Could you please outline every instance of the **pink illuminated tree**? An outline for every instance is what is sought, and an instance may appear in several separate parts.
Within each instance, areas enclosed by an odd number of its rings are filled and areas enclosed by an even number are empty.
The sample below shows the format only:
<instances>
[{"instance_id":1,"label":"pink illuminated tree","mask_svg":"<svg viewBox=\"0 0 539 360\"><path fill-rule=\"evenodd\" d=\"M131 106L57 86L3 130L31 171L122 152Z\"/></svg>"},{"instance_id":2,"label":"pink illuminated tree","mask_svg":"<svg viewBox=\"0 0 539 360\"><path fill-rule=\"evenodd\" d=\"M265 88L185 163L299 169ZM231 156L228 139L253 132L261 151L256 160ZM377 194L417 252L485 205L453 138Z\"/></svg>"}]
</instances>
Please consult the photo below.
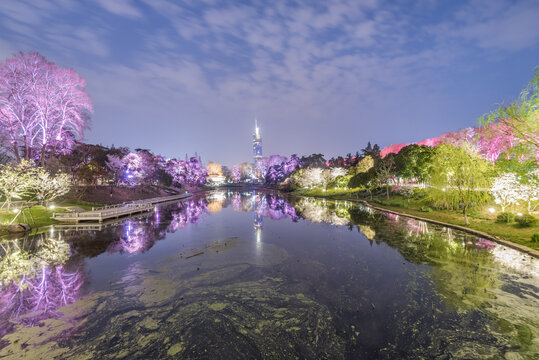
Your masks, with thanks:
<instances>
[{"instance_id":1,"label":"pink illuminated tree","mask_svg":"<svg viewBox=\"0 0 539 360\"><path fill-rule=\"evenodd\" d=\"M20 52L0 65L0 137L4 142L6 147L18 161L22 159L38 159L44 167L46 155L51 154L68 152L75 140L82 138L84 130L89 127L90 114L93 110L90 99L85 89L86 83L74 70L62 68L47 60L37 52L25 53Z\"/></svg>"},{"instance_id":2,"label":"pink illuminated tree","mask_svg":"<svg viewBox=\"0 0 539 360\"><path fill-rule=\"evenodd\" d=\"M495 162L502 153L507 153L514 145L515 139L510 129L507 129L505 124L501 123L491 123L478 129L476 133L478 149L479 153L488 161Z\"/></svg>"},{"instance_id":3,"label":"pink illuminated tree","mask_svg":"<svg viewBox=\"0 0 539 360\"><path fill-rule=\"evenodd\" d=\"M382 149L380 153L380 157L383 158L392 153L393 154L398 154L400 150L410 144L402 143L401 143L399 144L392 144L389 146Z\"/></svg>"}]
</instances>

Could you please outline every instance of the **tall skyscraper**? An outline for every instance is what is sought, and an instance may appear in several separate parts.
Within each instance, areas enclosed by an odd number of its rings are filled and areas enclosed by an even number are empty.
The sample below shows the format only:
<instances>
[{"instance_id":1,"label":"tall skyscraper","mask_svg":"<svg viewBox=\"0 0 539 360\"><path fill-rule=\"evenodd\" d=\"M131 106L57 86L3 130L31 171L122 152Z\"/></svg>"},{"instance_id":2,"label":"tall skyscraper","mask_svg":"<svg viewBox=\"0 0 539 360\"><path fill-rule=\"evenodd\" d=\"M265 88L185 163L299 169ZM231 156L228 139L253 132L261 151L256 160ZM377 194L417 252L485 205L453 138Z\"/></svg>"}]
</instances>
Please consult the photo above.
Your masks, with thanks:
<instances>
[{"instance_id":1,"label":"tall skyscraper","mask_svg":"<svg viewBox=\"0 0 539 360\"><path fill-rule=\"evenodd\" d=\"M260 167L262 159L262 137L261 139L259 128L257 124L257 120L255 118L255 132L253 135L253 173L254 181L262 180L262 176Z\"/></svg>"}]
</instances>

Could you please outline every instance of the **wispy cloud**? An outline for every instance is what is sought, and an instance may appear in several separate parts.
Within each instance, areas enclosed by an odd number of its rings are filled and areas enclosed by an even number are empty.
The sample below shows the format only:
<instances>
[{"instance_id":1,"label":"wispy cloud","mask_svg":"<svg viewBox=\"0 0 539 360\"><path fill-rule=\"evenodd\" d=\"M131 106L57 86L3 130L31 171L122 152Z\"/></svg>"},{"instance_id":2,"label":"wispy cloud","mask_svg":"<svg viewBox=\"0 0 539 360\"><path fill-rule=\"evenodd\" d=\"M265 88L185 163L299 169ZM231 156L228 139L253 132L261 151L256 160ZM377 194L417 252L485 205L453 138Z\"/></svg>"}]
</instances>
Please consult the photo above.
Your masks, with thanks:
<instances>
[{"instance_id":1,"label":"wispy cloud","mask_svg":"<svg viewBox=\"0 0 539 360\"><path fill-rule=\"evenodd\" d=\"M57 61L76 68L86 76L95 101L94 139L114 143L154 142L141 145L172 155L174 151L185 152L195 148L208 156L226 145L230 157L239 161L245 145L230 147L232 137L248 138L250 121L255 115L268 123L265 134L282 140L280 144L268 142L271 151L284 153L318 151L331 153L355 150L368 140L404 142L471 124L480 107L484 113L495 100L485 88L473 101L452 87L468 88L469 72L478 73L487 64L506 63L521 51L538 51L539 29L534 22L539 16L539 3L532 1L469 1L445 4L429 0L408 2L340 0L263 3L212 1L181 2L165 0L113 1L98 0L99 5L76 1L36 2L7 0L0 4L0 30L6 34L0 41L0 55L15 50L40 50ZM140 134L133 130L149 121L164 141L149 140L147 131ZM178 143L168 127L189 133L189 138ZM130 123L129 131L106 131L116 124ZM208 141L208 122L217 135ZM408 122L418 123L413 135ZM389 122L394 133L386 134ZM239 128L248 134L236 135Z\"/></svg>"},{"instance_id":2,"label":"wispy cloud","mask_svg":"<svg viewBox=\"0 0 539 360\"><path fill-rule=\"evenodd\" d=\"M102 6L106 10L116 15L137 18L142 16L141 11L133 4L131 0L112 0L114 1L106 0L96 0L98 4Z\"/></svg>"}]
</instances>

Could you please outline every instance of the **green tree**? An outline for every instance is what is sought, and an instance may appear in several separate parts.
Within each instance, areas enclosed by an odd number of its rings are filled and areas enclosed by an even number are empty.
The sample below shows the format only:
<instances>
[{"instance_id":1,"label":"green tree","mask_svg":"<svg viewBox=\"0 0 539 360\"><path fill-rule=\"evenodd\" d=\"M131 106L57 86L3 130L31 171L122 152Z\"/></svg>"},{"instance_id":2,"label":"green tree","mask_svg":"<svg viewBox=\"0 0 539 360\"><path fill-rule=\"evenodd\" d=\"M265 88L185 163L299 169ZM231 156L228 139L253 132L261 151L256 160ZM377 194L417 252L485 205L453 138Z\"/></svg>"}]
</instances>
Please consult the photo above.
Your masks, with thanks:
<instances>
[{"instance_id":1,"label":"green tree","mask_svg":"<svg viewBox=\"0 0 539 360\"><path fill-rule=\"evenodd\" d=\"M389 184L390 180L394 177L395 173L395 167L394 154L388 154L386 157L375 160L375 170L378 181L381 185L385 185L386 191L386 196L389 201L389 188L390 188Z\"/></svg>"},{"instance_id":2,"label":"green tree","mask_svg":"<svg viewBox=\"0 0 539 360\"><path fill-rule=\"evenodd\" d=\"M355 175L357 174L366 172L373 168L374 164L374 159L369 155L365 157L360 161L359 161L355 167L351 167L349 171L350 176L351 175Z\"/></svg>"},{"instance_id":3,"label":"green tree","mask_svg":"<svg viewBox=\"0 0 539 360\"><path fill-rule=\"evenodd\" d=\"M490 180L492 173L492 164L488 162L471 150L463 147L456 147L446 144L438 146L432 159L432 166L431 183L433 187L431 191L433 197L436 202L441 202L452 207L461 207L466 224L469 224L467 213L468 208L474 204L485 202L488 198L485 194L490 185Z\"/></svg>"},{"instance_id":4,"label":"green tree","mask_svg":"<svg viewBox=\"0 0 539 360\"><path fill-rule=\"evenodd\" d=\"M513 148L509 149L509 153L525 159L533 159L534 155L539 155L539 67L536 67L534 76L527 87L520 94L519 99L506 106L500 106L495 110L479 119L479 123L484 126L486 131L501 131L504 135L512 137L516 140ZM492 127L488 125L498 123L499 126Z\"/></svg>"},{"instance_id":5,"label":"green tree","mask_svg":"<svg viewBox=\"0 0 539 360\"><path fill-rule=\"evenodd\" d=\"M430 169L432 165L432 156L434 152L434 148L422 145L412 144L401 149L399 153L395 156L396 172L398 176L407 179L416 179L420 182L425 182L428 180L430 173Z\"/></svg>"},{"instance_id":6,"label":"green tree","mask_svg":"<svg viewBox=\"0 0 539 360\"><path fill-rule=\"evenodd\" d=\"M372 201L372 191L378 187L378 178L375 170L372 166L368 171L359 173L353 176L350 180L348 184L348 188L358 188L366 190L369 194Z\"/></svg>"}]
</instances>

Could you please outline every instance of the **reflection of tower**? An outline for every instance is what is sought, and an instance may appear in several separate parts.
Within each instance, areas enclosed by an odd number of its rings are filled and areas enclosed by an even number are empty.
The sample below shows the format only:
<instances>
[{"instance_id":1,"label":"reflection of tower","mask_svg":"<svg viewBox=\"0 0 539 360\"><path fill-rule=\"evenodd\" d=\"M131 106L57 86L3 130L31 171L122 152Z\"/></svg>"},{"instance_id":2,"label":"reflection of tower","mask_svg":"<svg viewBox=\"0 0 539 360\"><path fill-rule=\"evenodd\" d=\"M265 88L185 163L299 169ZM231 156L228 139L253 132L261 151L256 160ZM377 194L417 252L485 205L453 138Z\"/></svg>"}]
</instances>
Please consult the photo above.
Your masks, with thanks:
<instances>
[{"instance_id":1,"label":"reflection of tower","mask_svg":"<svg viewBox=\"0 0 539 360\"><path fill-rule=\"evenodd\" d=\"M253 200L253 211L254 229L257 230L261 230L263 226L263 217L261 213L259 213L259 203L260 197L257 193L253 191L252 202Z\"/></svg>"},{"instance_id":2,"label":"reflection of tower","mask_svg":"<svg viewBox=\"0 0 539 360\"><path fill-rule=\"evenodd\" d=\"M262 237L263 218L261 209L259 209L260 201L260 195L253 191L252 195L253 209L253 215L254 229L256 238L257 246L257 254L259 254Z\"/></svg>"},{"instance_id":3,"label":"reflection of tower","mask_svg":"<svg viewBox=\"0 0 539 360\"><path fill-rule=\"evenodd\" d=\"M260 168L260 163L262 159L262 141L256 119L255 120L255 132L253 135L253 177L255 181L261 179L261 175L259 170Z\"/></svg>"}]
</instances>

